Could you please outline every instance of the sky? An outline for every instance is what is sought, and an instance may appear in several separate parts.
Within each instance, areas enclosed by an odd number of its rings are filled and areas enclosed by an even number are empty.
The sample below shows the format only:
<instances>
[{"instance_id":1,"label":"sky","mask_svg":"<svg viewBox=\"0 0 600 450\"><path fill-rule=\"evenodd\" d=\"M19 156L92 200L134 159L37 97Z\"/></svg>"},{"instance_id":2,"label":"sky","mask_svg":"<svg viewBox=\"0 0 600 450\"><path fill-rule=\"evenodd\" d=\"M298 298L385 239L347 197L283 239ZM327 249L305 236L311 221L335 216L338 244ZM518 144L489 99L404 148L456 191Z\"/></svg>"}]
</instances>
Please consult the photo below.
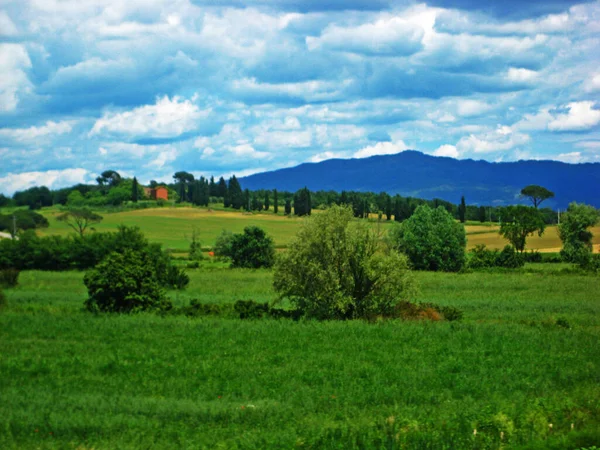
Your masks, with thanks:
<instances>
[{"instance_id":1,"label":"sky","mask_svg":"<svg viewBox=\"0 0 600 450\"><path fill-rule=\"evenodd\" d=\"M333 158L361 158L413 149L432 155L500 161L550 159L573 163L600 162L600 1L580 2L566 0L482 2L478 0L433 0L425 4L407 0L74 0L0 0L0 193L9 194L38 184L54 188L94 181L99 173L110 168L147 184L148 180L170 181L174 172L184 170L199 176L239 176Z\"/></svg>"}]
</instances>

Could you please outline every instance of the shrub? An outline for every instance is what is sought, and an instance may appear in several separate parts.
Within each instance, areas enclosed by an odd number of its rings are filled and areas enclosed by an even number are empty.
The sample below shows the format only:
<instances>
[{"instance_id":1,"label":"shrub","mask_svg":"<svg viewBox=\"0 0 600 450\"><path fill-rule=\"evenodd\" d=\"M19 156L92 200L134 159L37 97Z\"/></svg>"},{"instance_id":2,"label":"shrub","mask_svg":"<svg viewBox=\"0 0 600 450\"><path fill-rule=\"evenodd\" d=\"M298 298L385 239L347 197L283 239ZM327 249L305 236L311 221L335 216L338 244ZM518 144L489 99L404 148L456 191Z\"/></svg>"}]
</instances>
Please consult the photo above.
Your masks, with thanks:
<instances>
[{"instance_id":1,"label":"shrub","mask_svg":"<svg viewBox=\"0 0 600 450\"><path fill-rule=\"evenodd\" d=\"M189 269L196 269L200 267L200 265L199 261L191 261L185 266Z\"/></svg>"},{"instance_id":2,"label":"shrub","mask_svg":"<svg viewBox=\"0 0 600 450\"><path fill-rule=\"evenodd\" d=\"M242 234L234 234L231 240L230 256L232 261L232 267L247 268L253 268L270 267L274 264L275 254L274 245L272 239L267 235L263 229L255 226L247 226Z\"/></svg>"},{"instance_id":3,"label":"shrub","mask_svg":"<svg viewBox=\"0 0 600 450\"><path fill-rule=\"evenodd\" d=\"M171 306L170 301L165 298L164 292L156 276L155 268L149 253L127 250L122 253L111 253L95 268L85 275L84 282L88 290L89 296L85 303L88 310L95 312L107 312L128 313L146 310L168 310Z\"/></svg>"},{"instance_id":4,"label":"shrub","mask_svg":"<svg viewBox=\"0 0 600 450\"><path fill-rule=\"evenodd\" d=\"M465 263L466 234L463 225L456 222L450 213L441 206L433 209L426 205L422 205L417 208L412 216L392 229L391 238L400 251L408 255L414 269L423 270L453 272L461 270Z\"/></svg>"},{"instance_id":5,"label":"shrub","mask_svg":"<svg viewBox=\"0 0 600 450\"><path fill-rule=\"evenodd\" d=\"M223 258L230 258L232 253L231 248L232 241L234 236L232 232L225 230L223 230L217 238L213 249L215 256Z\"/></svg>"},{"instance_id":6,"label":"shrub","mask_svg":"<svg viewBox=\"0 0 600 450\"><path fill-rule=\"evenodd\" d=\"M525 258L524 254L519 254L511 245L506 245L502 251L498 253L498 250L488 250L484 244L481 244L470 250L470 257L468 261L468 267L472 269L478 269L498 267L509 268L519 268L523 266L525 262ZM541 261L541 255L536 253L540 258Z\"/></svg>"},{"instance_id":7,"label":"shrub","mask_svg":"<svg viewBox=\"0 0 600 450\"><path fill-rule=\"evenodd\" d=\"M415 291L415 284L410 272L407 258L385 244L367 222L353 222L353 212L348 206L335 206L307 220L286 252L280 256L275 267L274 286L280 299L288 298L301 314L318 319L343 319L364 318L379 314L389 315L398 302L411 299Z\"/></svg>"},{"instance_id":8,"label":"shrub","mask_svg":"<svg viewBox=\"0 0 600 450\"><path fill-rule=\"evenodd\" d=\"M518 253L513 246L506 245L502 251L498 255L496 259L496 267L513 268L519 268L524 266L525 261L523 255Z\"/></svg>"},{"instance_id":9,"label":"shrub","mask_svg":"<svg viewBox=\"0 0 600 450\"><path fill-rule=\"evenodd\" d=\"M2 311L7 306L7 302L6 297L3 291L1 289L0 291L0 311Z\"/></svg>"},{"instance_id":10,"label":"shrub","mask_svg":"<svg viewBox=\"0 0 600 450\"><path fill-rule=\"evenodd\" d=\"M7 269L3 270L0 270L0 287L14 287L18 284L18 280L20 272L15 269Z\"/></svg>"},{"instance_id":11,"label":"shrub","mask_svg":"<svg viewBox=\"0 0 600 450\"><path fill-rule=\"evenodd\" d=\"M234 308L235 312L239 314L240 319L258 319L268 315L270 310L268 303L260 303L250 300L245 301L243 300L239 300L234 303Z\"/></svg>"},{"instance_id":12,"label":"shrub","mask_svg":"<svg viewBox=\"0 0 600 450\"><path fill-rule=\"evenodd\" d=\"M524 259L524 262L533 263L540 263L544 260L541 253L537 251L532 250L529 252L524 252L522 255Z\"/></svg>"}]
</instances>

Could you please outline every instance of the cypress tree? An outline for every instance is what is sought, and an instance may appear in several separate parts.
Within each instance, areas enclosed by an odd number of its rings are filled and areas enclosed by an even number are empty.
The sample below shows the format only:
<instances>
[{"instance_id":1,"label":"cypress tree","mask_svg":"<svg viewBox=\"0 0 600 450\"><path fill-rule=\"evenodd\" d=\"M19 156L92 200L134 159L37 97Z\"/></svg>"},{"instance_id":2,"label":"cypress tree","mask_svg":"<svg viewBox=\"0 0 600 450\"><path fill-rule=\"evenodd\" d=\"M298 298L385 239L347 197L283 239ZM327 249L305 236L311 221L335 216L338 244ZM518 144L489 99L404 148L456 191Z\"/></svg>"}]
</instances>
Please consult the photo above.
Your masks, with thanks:
<instances>
[{"instance_id":1,"label":"cypress tree","mask_svg":"<svg viewBox=\"0 0 600 450\"><path fill-rule=\"evenodd\" d=\"M138 201L138 182L135 176L134 175L132 186L132 198L131 198L134 203L137 203Z\"/></svg>"},{"instance_id":2,"label":"cypress tree","mask_svg":"<svg viewBox=\"0 0 600 450\"><path fill-rule=\"evenodd\" d=\"M227 184L223 177L220 177L217 187L217 196L220 197L224 198L227 194L228 188L227 189Z\"/></svg>"},{"instance_id":3,"label":"cypress tree","mask_svg":"<svg viewBox=\"0 0 600 450\"><path fill-rule=\"evenodd\" d=\"M480 206L478 212L478 217L480 222L482 223L486 221L486 211L484 206Z\"/></svg>"},{"instance_id":4,"label":"cypress tree","mask_svg":"<svg viewBox=\"0 0 600 450\"><path fill-rule=\"evenodd\" d=\"M251 199L250 192L248 189L244 189L246 190L243 192L243 196L244 202L243 200L244 205L243 205L247 212L251 210Z\"/></svg>"},{"instance_id":5,"label":"cypress tree","mask_svg":"<svg viewBox=\"0 0 600 450\"><path fill-rule=\"evenodd\" d=\"M458 213L460 222L463 223L465 222L466 210L466 205L464 196L461 197L461 202L458 209Z\"/></svg>"},{"instance_id":6,"label":"cypress tree","mask_svg":"<svg viewBox=\"0 0 600 450\"><path fill-rule=\"evenodd\" d=\"M290 215L291 213L292 208L291 204L291 200L290 199L286 199L285 204L285 210L284 208L285 215Z\"/></svg>"},{"instance_id":7,"label":"cypress tree","mask_svg":"<svg viewBox=\"0 0 600 450\"><path fill-rule=\"evenodd\" d=\"M269 191L265 191L264 202L264 210L267 211L268 211L270 206L269 195Z\"/></svg>"},{"instance_id":8,"label":"cypress tree","mask_svg":"<svg viewBox=\"0 0 600 450\"><path fill-rule=\"evenodd\" d=\"M214 197L218 196L218 187L216 184L213 176L210 177L209 190L209 196L213 196Z\"/></svg>"},{"instance_id":9,"label":"cypress tree","mask_svg":"<svg viewBox=\"0 0 600 450\"><path fill-rule=\"evenodd\" d=\"M391 220L393 208L392 204L392 200L391 196L387 195L386 202L385 212L386 216L386 220L389 221Z\"/></svg>"},{"instance_id":10,"label":"cypress tree","mask_svg":"<svg viewBox=\"0 0 600 450\"><path fill-rule=\"evenodd\" d=\"M244 194L238 181L234 174L230 179L228 188L229 198L232 207L236 209L240 209L242 207L247 207L248 203L245 198Z\"/></svg>"},{"instance_id":11,"label":"cypress tree","mask_svg":"<svg viewBox=\"0 0 600 450\"><path fill-rule=\"evenodd\" d=\"M274 205L273 203L274 213L277 214L278 212L278 193L276 189L274 191Z\"/></svg>"}]
</instances>

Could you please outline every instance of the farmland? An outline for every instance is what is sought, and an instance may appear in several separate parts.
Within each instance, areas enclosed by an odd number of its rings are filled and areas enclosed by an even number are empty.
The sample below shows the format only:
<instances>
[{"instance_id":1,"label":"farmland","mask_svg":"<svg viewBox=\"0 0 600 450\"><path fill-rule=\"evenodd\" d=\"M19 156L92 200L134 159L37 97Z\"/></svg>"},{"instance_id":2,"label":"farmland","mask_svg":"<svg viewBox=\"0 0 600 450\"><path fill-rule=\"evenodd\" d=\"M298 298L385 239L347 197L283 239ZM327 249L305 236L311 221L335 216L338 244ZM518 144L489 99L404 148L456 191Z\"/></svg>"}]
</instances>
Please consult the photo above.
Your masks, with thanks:
<instances>
[{"instance_id":1,"label":"farmland","mask_svg":"<svg viewBox=\"0 0 600 450\"><path fill-rule=\"evenodd\" d=\"M160 317L148 314L129 316L94 316L81 310L86 294L81 273L23 272L19 287L7 291L9 306L0 316L0 448L216 448L293 448L389 448L402 445L411 448L508 448L529 444L541 448L577 448L600 440L600 359L596 350L600 332L600 303L594 293L600 291L599 277L564 274L562 265L536 264L521 272L456 274L418 273L421 300L460 307L466 315L462 322L290 322L273 320L245 321L217 318ZM192 282L186 291L170 295L181 305L195 297L204 302L227 303L238 299L273 300L272 271L208 268L189 270Z\"/></svg>"},{"instance_id":2,"label":"farmland","mask_svg":"<svg viewBox=\"0 0 600 450\"><path fill-rule=\"evenodd\" d=\"M229 315L197 317L143 313L132 315L93 315L82 308L87 295L82 272L21 272L19 286L6 290L7 306L0 313L0 449L116 448L492 448L588 448L600 442L600 359L597 348L600 337L600 278L577 271L567 263L535 263L522 269L459 273L415 272L419 288L418 301L459 308L465 314L461 321L394 320L325 322L265 319L244 321ZM203 246L211 246L222 229L238 232L251 223L265 228L280 248L287 247L303 220L265 213L249 215L215 209L163 208L101 214L105 217L96 230L114 230L120 223L140 226L149 238L183 254L190 243L186 236L197 226ZM177 308L193 301L226 306L238 300L275 301L272 270L231 269L209 257L196 269L187 269L191 282L185 290L167 293ZM505 244L491 225L467 224L470 246L482 242L497 248ZM41 233L66 235L70 229L52 219L57 210L43 210L51 225ZM555 229L551 227L543 239L531 240L533 249L555 248Z\"/></svg>"},{"instance_id":3,"label":"farmland","mask_svg":"<svg viewBox=\"0 0 600 450\"><path fill-rule=\"evenodd\" d=\"M101 212L104 218L102 222L94 226L99 231L115 231L119 225L138 226L151 241L161 243L165 247L179 252L188 250L192 228L196 227L202 246L212 247L218 234L224 229L234 232L241 232L245 226L254 225L262 227L274 240L277 247L286 248L301 225L304 219L293 216L275 215L270 212L248 214L237 211L213 208L168 207L118 212ZM478 244L485 244L491 248L503 248L508 242L498 234L498 226L493 224L468 223L466 227L469 249ZM561 246L556 227L550 225L542 237L534 236L528 239L528 248L544 252L558 252ZM42 211L50 223L50 227L39 231L40 235L66 235L73 231L67 225L56 221L55 217L59 214L59 210L50 208ZM600 251L600 227L591 229L595 236L594 244L596 252ZM390 222L383 221L380 226L385 230L394 225ZM378 222L373 217L372 221L376 227Z\"/></svg>"}]
</instances>

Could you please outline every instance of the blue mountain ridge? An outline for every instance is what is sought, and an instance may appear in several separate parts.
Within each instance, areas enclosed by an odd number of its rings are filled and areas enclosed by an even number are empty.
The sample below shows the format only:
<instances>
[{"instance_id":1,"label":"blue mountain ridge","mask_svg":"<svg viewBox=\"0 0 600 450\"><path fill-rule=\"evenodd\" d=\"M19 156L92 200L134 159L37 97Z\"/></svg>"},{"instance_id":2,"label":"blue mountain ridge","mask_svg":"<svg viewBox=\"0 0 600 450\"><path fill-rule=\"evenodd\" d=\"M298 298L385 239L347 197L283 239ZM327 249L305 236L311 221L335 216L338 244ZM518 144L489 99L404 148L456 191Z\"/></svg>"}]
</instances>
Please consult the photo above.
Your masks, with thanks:
<instances>
[{"instance_id":1,"label":"blue mountain ridge","mask_svg":"<svg viewBox=\"0 0 600 450\"><path fill-rule=\"evenodd\" d=\"M333 159L315 163L304 163L294 167L255 174L240 179L243 189L274 189L293 192L306 186L311 190L360 191L384 192L427 199L438 198L458 204L463 194L468 204L501 206L511 204L526 203L525 199L520 198L520 190L527 185L534 184L543 186L555 193L555 198L543 202L543 207L564 209L573 201L600 207L600 163L572 164L546 160L522 160L514 162L492 162L468 159L461 160L427 155L415 150L408 150L397 154L376 156L360 159Z\"/></svg>"}]
</instances>

